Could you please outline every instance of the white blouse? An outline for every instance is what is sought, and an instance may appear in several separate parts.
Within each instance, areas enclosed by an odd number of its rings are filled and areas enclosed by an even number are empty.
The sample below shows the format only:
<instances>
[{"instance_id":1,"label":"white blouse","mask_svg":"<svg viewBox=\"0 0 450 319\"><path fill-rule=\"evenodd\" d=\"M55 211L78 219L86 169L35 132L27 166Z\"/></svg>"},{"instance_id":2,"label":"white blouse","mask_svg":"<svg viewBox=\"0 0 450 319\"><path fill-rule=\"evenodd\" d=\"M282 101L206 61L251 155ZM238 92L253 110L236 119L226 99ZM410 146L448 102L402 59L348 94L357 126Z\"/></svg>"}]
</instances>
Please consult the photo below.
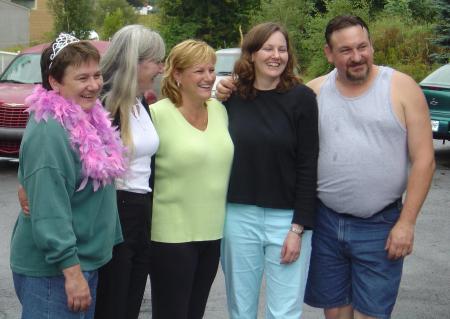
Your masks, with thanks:
<instances>
[{"instance_id":1,"label":"white blouse","mask_svg":"<svg viewBox=\"0 0 450 319\"><path fill-rule=\"evenodd\" d=\"M129 155L128 169L122 178L116 178L116 189L137 193L144 193L151 192L152 190L149 185L149 180L151 173L151 158L157 151L159 144L159 138L148 113L142 104L138 99L130 114L130 128L132 136L133 148Z\"/></svg>"}]
</instances>

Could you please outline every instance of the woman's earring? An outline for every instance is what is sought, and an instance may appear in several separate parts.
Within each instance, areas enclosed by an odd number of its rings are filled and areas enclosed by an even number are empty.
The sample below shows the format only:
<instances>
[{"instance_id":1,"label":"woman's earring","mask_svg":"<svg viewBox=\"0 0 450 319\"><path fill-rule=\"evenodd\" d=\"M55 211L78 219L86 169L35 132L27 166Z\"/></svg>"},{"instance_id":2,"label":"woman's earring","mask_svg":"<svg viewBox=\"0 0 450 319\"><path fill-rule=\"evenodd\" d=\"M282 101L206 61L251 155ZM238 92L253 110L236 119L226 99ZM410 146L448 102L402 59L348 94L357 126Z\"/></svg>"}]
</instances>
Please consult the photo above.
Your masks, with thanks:
<instances>
[{"instance_id":1,"label":"woman's earring","mask_svg":"<svg viewBox=\"0 0 450 319\"><path fill-rule=\"evenodd\" d=\"M176 81L176 84L179 89L180 86L180 82L178 81Z\"/></svg>"}]
</instances>

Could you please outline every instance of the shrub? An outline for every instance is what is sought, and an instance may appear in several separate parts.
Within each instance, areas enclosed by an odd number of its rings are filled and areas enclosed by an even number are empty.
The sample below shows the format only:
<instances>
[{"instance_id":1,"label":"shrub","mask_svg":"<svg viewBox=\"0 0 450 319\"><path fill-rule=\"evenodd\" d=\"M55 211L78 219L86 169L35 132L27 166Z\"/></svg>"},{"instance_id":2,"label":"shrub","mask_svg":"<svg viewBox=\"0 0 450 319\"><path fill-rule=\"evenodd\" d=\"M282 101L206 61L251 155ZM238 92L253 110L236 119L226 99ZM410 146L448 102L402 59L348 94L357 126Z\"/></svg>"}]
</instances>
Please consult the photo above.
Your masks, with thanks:
<instances>
[{"instance_id":1,"label":"shrub","mask_svg":"<svg viewBox=\"0 0 450 319\"><path fill-rule=\"evenodd\" d=\"M414 22L416 23L405 21L400 16L394 19L392 17L380 17L372 26L371 32L375 51L374 60L376 64L388 65L408 74L418 81L422 79L432 68L432 62L429 57L430 51L435 51L436 47L430 43L434 36L432 31L433 25L429 24Z\"/></svg>"}]
</instances>

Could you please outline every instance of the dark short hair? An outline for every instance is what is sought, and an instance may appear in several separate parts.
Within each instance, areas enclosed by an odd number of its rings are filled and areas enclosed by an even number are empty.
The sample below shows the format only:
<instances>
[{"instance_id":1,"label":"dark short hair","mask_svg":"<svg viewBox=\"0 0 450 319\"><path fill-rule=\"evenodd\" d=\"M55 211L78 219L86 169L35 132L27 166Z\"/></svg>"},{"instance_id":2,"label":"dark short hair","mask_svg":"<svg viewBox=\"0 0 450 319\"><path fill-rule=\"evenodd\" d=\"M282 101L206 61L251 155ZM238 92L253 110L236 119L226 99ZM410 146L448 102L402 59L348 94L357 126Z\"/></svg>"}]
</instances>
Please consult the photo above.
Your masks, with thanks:
<instances>
[{"instance_id":1,"label":"dark short hair","mask_svg":"<svg viewBox=\"0 0 450 319\"><path fill-rule=\"evenodd\" d=\"M235 64L234 73L237 77L237 86L239 95L245 99L253 99L256 95L256 91L253 86L255 79L255 72L254 65L252 62L252 54L259 51L272 34L278 31L282 33L286 41L288 54L288 61L286 67L280 77L280 81L276 89L280 92L286 91L295 85L300 83L300 79L295 75L294 70L297 66L296 58L291 45L287 31L280 23L268 22L255 25L245 36L241 48L241 56Z\"/></svg>"},{"instance_id":2,"label":"dark short hair","mask_svg":"<svg viewBox=\"0 0 450 319\"><path fill-rule=\"evenodd\" d=\"M41 66L42 84L43 87L48 90L52 90L49 80L50 75L61 84L65 71L68 66L79 66L85 62L92 61L99 63L100 59L100 55L97 49L90 43L86 41L81 41L79 42L71 43L62 49L54 59L52 62L49 58L53 52L52 45L53 43L43 51L40 62Z\"/></svg>"},{"instance_id":3,"label":"dark short hair","mask_svg":"<svg viewBox=\"0 0 450 319\"><path fill-rule=\"evenodd\" d=\"M350 15L341 15L335 17L329 21L326 27L325 32L325 39L328 46L331 47L331 37L334 32L342 29L354 26L359 26L364 29L366 29L370 39L369 28L362 18L358 16Z\"/></svg>"}]
</instances>

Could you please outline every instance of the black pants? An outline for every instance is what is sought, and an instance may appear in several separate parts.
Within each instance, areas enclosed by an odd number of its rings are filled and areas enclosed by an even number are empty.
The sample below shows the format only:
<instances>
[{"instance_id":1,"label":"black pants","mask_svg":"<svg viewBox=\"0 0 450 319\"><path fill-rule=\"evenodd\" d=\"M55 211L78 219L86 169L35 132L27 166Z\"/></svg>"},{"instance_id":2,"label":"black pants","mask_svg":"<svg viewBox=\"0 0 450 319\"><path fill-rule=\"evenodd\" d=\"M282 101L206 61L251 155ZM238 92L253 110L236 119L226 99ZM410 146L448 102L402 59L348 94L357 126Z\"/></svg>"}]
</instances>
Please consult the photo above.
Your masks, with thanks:
<instances>
[{"instance_id":1,"label":"black pants","mask_svg":"<svg viewBox=\"0 0 450 319\"><path fill-rule=\"evenodd\" d=\"M96 319L134 319L138 318L149 271L150 265L150 234L151 212L151 193L147 194L143 194L121 191L117 191L117 201L124 242L114 247L112 260L99 270L98 288L97 288L95 316Z\"/></svg>"},{"instance_id":2,"label":"black pants","mask_svg":"<svg viewBox=\"0 0 450 319\"><path fill-rule=\"evenodd\" d=\"M152 300L152 319L201 319L204 313L210 289L217 272L220 254L220 240L205 241L174 244L168 243L152 242L152 257L151 278Z\"/></svg>"}]
</instances>

